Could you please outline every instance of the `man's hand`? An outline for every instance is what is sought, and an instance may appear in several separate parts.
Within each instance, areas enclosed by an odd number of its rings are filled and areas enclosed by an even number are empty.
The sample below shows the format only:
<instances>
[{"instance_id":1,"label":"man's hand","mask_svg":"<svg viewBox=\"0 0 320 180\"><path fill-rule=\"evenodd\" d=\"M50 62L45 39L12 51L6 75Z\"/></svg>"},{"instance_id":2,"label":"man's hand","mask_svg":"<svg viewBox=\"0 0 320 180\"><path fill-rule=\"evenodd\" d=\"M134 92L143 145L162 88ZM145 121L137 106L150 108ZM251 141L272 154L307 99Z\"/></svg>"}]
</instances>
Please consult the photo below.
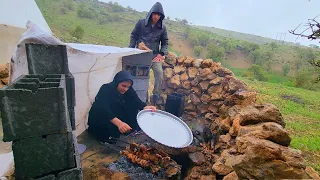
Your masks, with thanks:
<instances>
[{"instance_id":1,"label":"man's hand","mask_svg":"<svg viewBox=\"0 0 320 180\"><path fill-rule=\"evenodd\" d=\"M160 62L164 61L164 56L163 56L160 54L159 54L152 60L155 62Z\"/></svg>"},{"instance_id":2,"label":"man's hand","mask_svg":"<svg viewBox=\"0 0 320 180\"><path fill-rule=\"evenodd\" d=\"M147 109L154 111L152 112L156 111L156 107L154 106L146 106L144 107L145 111Z\"/></svg>"}]
</instances>

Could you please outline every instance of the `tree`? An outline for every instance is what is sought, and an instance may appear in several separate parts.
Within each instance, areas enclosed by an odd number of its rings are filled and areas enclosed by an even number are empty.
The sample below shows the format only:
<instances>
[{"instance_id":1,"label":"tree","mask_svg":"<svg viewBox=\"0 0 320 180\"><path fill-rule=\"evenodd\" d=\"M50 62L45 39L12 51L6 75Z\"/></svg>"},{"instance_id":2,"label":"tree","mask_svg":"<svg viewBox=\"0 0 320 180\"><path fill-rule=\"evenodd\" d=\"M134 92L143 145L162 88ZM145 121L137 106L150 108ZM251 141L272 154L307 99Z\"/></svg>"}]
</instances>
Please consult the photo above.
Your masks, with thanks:
<instances>
[{"instance_id":1,"label":"tree","mask_svg":"<svg viewBox=\"0 0 320 180\"><path fill-rule=\"evenodd\" d=\"M210 38L208 33L204 32L200 33L198 36L199 44L204 47L206 46Z\"/></svg>"},{"instance_id":2,"label":"tree","mask_svg":"<svg viewBox=\"0 0 320 180\"><path fill-rule=\"evenodd\" d=\"M252 60L254 64L257 64L262 66L263 65L270 60L273 54L269 49L265 48L258 48L260 49L256 49L249 54L250 59Z\"/></svg>"},{"instance_id":3,"label":"tree","mask_svg":"<svg viewBox=\"0 0 320 180\"><path fill-rule=\"evenodd\" d=\"M185 19L183 19L181 20L182 24L187 25L188 25L188 21Z\"/></svg>"},{"instance_id":4,"label":"tree","mask_svg":"<svg viewBox=\"0 0 320 180\"><path fill-rule=\"evenodd\" d=\"M223 40L225 41L221 41L221 46L223 46L226 52L226 53L230 53L234 51L236 47L236 46L235 42L234 44L232 40Z\"/></svg>"},{"instance_id":5,"label":"tree","mask_svg":"<svg viewBox=\"0 0 320 180\"><path fill-rule=\"evenodd\" d=\"M71 35L77 39L78 40L82 39L84 35L84 29L79 25L77 26L76 27L71 33Z\"/></svg>"},{"instance_id":6,"label":"tree","mask_svg":"<svg viewBox=\"0 0 320 180\"><path fill-rule=\"evenodd\" d=\"M282 72L284 76L288 76L286 75L288 74L290 70L290 66L287 64L286 64L282 66Z\"/></svg>"},{"instance_id":7,"label":"tree","mask_svg":"<svg viewBox=\"0 0 320 180\"><path fill-rule=\"evenodd\" d=\"M254 64L247 70L253 74L254 78L258 80L259 81L268 81L268 78L266 74L263 70L261 66L259 65Z\"/></svg>"},{"instance_id":8,"label":"tree","mask_svg":"<svg viewBox=\"0 0 320 180\"><path fill-rule=\"evenodd\" d=\"M194 53L197 57L201 57L200 56L203 50L203 47L201 46L195 46L194 49Z\"/></svg>"},{"instance_id":9,"label":"tree","mask_svg":"<svg viewBox=\"0 0 320 180\"><path fill-rule=\"evenodd\" d=\"M271 42L269 45L272 50L273 50L279 47L279 45L275 42Z\"/></svg>"},{"instance_id":10,"label":"tree","mask_svg":"<svg viewBox=\"0 0 320 180\"><path fill-rule=\"evenodd\" d=\"M207 58L208 58L212 59L216 61L223 62L223 61L225 57L225 49L223 47L219 46L218 46L214 43L210 43L209 45L208 43L207 50Z\"/></svg>"}]
</instances>

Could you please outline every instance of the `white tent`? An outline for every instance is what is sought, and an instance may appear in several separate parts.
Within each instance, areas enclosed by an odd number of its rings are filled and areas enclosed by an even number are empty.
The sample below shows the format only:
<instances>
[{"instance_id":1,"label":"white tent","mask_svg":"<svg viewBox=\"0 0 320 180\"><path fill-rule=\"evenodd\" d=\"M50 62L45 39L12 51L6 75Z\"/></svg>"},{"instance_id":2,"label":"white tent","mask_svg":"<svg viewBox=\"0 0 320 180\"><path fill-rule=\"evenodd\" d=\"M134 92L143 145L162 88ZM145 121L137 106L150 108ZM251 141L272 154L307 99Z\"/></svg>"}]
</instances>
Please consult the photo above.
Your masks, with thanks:
<instances>
[{"instance_id":1,"label":"white tent","mask_svg":"<svg viewBox=\"0 0 320 180\"><path fill-rule=\"evenodd\" d=\"M46 32L51 33L51 31L42 14L34 0L1 0L0 5L0 64L4 64L9 62L12 54L16 46L20 39L22 34L26 29L26 24L28 20L33 22L39 26L42 30Z\"/></svg>"}]
</instances>

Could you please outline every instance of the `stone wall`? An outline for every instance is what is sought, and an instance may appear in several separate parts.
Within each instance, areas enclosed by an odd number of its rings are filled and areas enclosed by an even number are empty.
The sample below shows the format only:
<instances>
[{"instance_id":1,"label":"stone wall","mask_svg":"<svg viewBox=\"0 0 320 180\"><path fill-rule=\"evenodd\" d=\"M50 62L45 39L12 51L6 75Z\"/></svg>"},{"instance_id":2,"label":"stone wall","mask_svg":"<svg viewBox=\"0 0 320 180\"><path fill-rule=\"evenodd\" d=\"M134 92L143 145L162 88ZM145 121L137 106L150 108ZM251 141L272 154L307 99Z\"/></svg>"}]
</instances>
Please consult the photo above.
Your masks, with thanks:
<instances>
[{"instance_id":1,"label":"stone wall","mask_svg":"<svg viewBox=\"0 0 320 180\"><path fill-rule=\"evenodd\" d=\"M290 145L291 139L288 133L285 129L285 122L278 108L271 104L260 104L256 102L257 92L248 90L247 85L236 77L230 70L221 66L221 64L210 59L205 60L182 56L177 57L174 53L169 52L163 64L164 74L164 78L159 108L164 109L165 103L168 95L174 92L185 94L184 120L189 124L199 123L203 125L199 140L201 147L197 152L190 152L189 157L193 162L193 166L188 175L188 179L213 179L217 178L230 179L306 179L316 176L310 174L310 167L306 167L305 163L300 151L287 147ZM194 131L194 126L189 126Z\"/></svg>"}]
</instances>

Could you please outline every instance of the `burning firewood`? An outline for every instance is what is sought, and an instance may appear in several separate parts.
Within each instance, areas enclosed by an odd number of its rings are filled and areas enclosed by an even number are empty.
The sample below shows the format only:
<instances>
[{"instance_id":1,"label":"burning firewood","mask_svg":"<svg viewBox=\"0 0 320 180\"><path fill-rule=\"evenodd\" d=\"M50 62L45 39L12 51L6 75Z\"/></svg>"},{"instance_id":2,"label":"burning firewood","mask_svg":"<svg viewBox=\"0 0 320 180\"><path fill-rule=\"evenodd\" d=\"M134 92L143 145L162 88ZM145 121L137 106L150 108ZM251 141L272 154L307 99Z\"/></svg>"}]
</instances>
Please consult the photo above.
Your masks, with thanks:
<instances>
[{"instance_id":1,"label":"burning firewood","mask_svg":"<svg viewBox=\"0 0 320 180\"><path fill-rule=\"evenodd\" d=\"M152 148L147 147L144 145L140 145L136 143L131 143L130 145L126 147L127 148L119 153L124 156L130 161L133 163L138 165L144 168L147 168L151 170L154 175L162 170L165 172L167 177L172 177L176 175L179 175L181 171L181 166L176 163L175 161L170 158L168 154L162 151Z\"/></svg>"}]
</instances>

